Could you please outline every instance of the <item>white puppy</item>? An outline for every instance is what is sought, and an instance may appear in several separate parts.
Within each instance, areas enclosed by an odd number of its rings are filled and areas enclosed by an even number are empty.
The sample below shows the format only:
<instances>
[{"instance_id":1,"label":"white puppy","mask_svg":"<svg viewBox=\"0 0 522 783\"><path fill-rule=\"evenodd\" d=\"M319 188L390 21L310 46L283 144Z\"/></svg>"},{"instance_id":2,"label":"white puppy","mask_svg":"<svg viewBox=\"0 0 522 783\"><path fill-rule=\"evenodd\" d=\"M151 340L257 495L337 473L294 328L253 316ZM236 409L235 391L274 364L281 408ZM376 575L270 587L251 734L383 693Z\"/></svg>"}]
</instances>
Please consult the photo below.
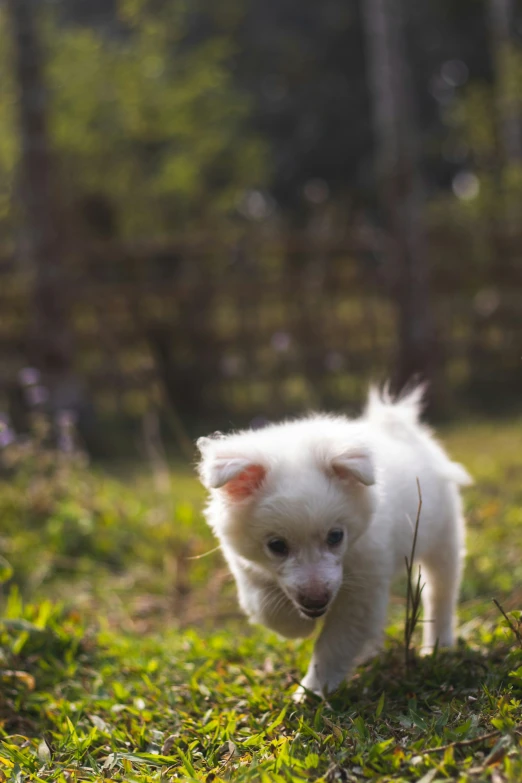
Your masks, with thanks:
<instances>
[{"instance_id":1,"label":"white puppy","mask_svg":"<svg viewBox=\"0 0 522 783\"><path fill-rule=\"evenodd\" d=\"M206 518L221 543L222 550L237 583L240 605L252 622L263 624L286 638L306 637L312 633L320 616L326 615L300 695L308 690L323 695L338 686L367 648L379 640L384 626L391 581L396 573L405 571L405 556L410 554L419 501L417 479L421 487L422 505L416 552L422 566L425 649L452 644L464 546L464 524L458 487L472 481L463 467L451 461L419 419L423 390L419 387L394 402L387 395L371 391L365 415L356 420L321 415L224 436L219 434L197 441L202 457L199 469L203 484L211 491Z\"/></svg>"}]
</instances>

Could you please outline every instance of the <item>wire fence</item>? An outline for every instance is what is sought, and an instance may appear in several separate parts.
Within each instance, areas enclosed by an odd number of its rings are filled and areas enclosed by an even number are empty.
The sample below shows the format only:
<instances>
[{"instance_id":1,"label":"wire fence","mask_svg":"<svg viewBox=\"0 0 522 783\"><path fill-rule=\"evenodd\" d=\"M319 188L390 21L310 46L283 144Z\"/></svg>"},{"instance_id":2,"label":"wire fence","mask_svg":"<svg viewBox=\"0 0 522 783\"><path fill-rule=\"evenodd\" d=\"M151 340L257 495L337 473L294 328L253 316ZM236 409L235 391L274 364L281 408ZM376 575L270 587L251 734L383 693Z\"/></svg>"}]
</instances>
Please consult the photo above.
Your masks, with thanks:
<instances>
[{"instance_id":1,"label":"wire fence","mask_svg":"<svg viewBox=\"0 0 522 783\"><path fill-rule=\"evenodd\" d=\"M392 276L375 251L352 241L312 241L306 234L281 237L257 235L228 241L125 245L108 243L89 246L68 265L60 288L68 306L75 375L93 407L103 414L143 415L151 405L169 404L181 417L231 424L295 413L309 408L346 409L360 401L370 380L381 381L393 374L398 335ZM432 239L432 302L437 331L435 397L440 409L463 403L498 408L522 392L522 266L516 259L518 244L514 238L511 260L503 265L479 262L466 234L459 248L458 237ZM0 256L0 357L1 361L0 394L6 394L28 362L27 336L31 321L31 275L10 252Z\"/></svg>"}]
</instances>

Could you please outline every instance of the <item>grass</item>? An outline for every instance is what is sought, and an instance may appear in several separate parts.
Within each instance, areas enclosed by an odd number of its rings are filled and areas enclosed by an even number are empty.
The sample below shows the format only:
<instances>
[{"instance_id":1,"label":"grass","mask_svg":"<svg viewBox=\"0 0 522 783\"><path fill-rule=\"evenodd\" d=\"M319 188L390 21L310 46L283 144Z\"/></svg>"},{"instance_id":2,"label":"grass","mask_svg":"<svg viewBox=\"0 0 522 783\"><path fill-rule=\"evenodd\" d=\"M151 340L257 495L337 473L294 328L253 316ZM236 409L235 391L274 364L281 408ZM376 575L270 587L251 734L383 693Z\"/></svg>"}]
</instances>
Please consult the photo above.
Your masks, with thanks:
<instances>
[{"instance_id":1,"label":"grass","mask_svg":"<svg viewBox=\"0 0 522 783\"><path fill-rule=\"evenodd\" d=\"M478 481L466 494L469 554L460 612L462 636L457 649L404 663L405 580L399 583L393 599L385 649L375 660L359 668L355 677L326 703L293 704L289 697L308 661L312 642L290 643L246 624L236 609L233 586L217 552L195 560L215 545L201 518L202 493L188 469L173 470L169 485L158 487L145 469L122 480L37 451L10 456L0 488L1 550L0 578L5 581L0 631L0 781L170 781L360 781L366 779L407 781L522 781L522 650L507 621L491 601L496 598L514 629L520 632L522 569L522 478L521 421L502 425L483 424L446 432L444 438L454 456L464 462Z\"/></svg>"}]
</instances>

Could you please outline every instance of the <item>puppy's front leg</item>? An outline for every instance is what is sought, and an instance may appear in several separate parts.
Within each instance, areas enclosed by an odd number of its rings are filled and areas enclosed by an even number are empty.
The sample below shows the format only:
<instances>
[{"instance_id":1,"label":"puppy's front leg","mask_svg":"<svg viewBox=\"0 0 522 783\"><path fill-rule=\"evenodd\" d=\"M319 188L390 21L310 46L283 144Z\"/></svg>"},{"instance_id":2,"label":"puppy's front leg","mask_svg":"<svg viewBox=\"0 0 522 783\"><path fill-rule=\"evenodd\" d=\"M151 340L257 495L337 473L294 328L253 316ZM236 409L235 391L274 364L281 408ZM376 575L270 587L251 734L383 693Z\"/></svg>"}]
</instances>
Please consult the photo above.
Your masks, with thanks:
<instances>
[{"instance_id":1,"label":"puppy's front leg","mask_svg":"<svg viewBox=\"0 0 522 783\"><path fill-rule=\"evenodd\" d=\"M389 590L389 585L380 584L366 590L364 596L344 592L339 595L326 618L324 627L316 643L308 671L294 696L294 701L300 701L306 696L306 692L310 691L323 697L337 688L348 675L369 642L374 642L380 637L385 621Z\"/></svg>"}]
</instances>

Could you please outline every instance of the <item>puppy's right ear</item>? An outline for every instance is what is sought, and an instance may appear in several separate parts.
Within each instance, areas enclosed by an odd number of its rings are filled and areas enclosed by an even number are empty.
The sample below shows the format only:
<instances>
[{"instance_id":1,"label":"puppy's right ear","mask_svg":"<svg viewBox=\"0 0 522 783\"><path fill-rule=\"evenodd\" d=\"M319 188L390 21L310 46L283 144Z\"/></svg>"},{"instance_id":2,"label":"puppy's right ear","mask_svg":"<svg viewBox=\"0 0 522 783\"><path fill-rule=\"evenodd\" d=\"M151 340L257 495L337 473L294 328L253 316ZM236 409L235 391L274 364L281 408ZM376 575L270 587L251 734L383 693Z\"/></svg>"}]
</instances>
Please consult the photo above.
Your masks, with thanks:
<instances>
[{"instance_id":1,"label":"puppy's right ear","mask_svg":"<svg viewBox=\"0 0 522 783\"><path fill-rule=\"evenodd\" d=\"M212 438L200 438L196 443L202 455L202 459L199 465L199 472L202 483L209 489L221 489L231 501L240 501L250 499L262 485L265 479L267 471L263 465L257 463L246 457L231 453L230 449L225 447L224 443Z\"/></svg>"}]
</instances>

